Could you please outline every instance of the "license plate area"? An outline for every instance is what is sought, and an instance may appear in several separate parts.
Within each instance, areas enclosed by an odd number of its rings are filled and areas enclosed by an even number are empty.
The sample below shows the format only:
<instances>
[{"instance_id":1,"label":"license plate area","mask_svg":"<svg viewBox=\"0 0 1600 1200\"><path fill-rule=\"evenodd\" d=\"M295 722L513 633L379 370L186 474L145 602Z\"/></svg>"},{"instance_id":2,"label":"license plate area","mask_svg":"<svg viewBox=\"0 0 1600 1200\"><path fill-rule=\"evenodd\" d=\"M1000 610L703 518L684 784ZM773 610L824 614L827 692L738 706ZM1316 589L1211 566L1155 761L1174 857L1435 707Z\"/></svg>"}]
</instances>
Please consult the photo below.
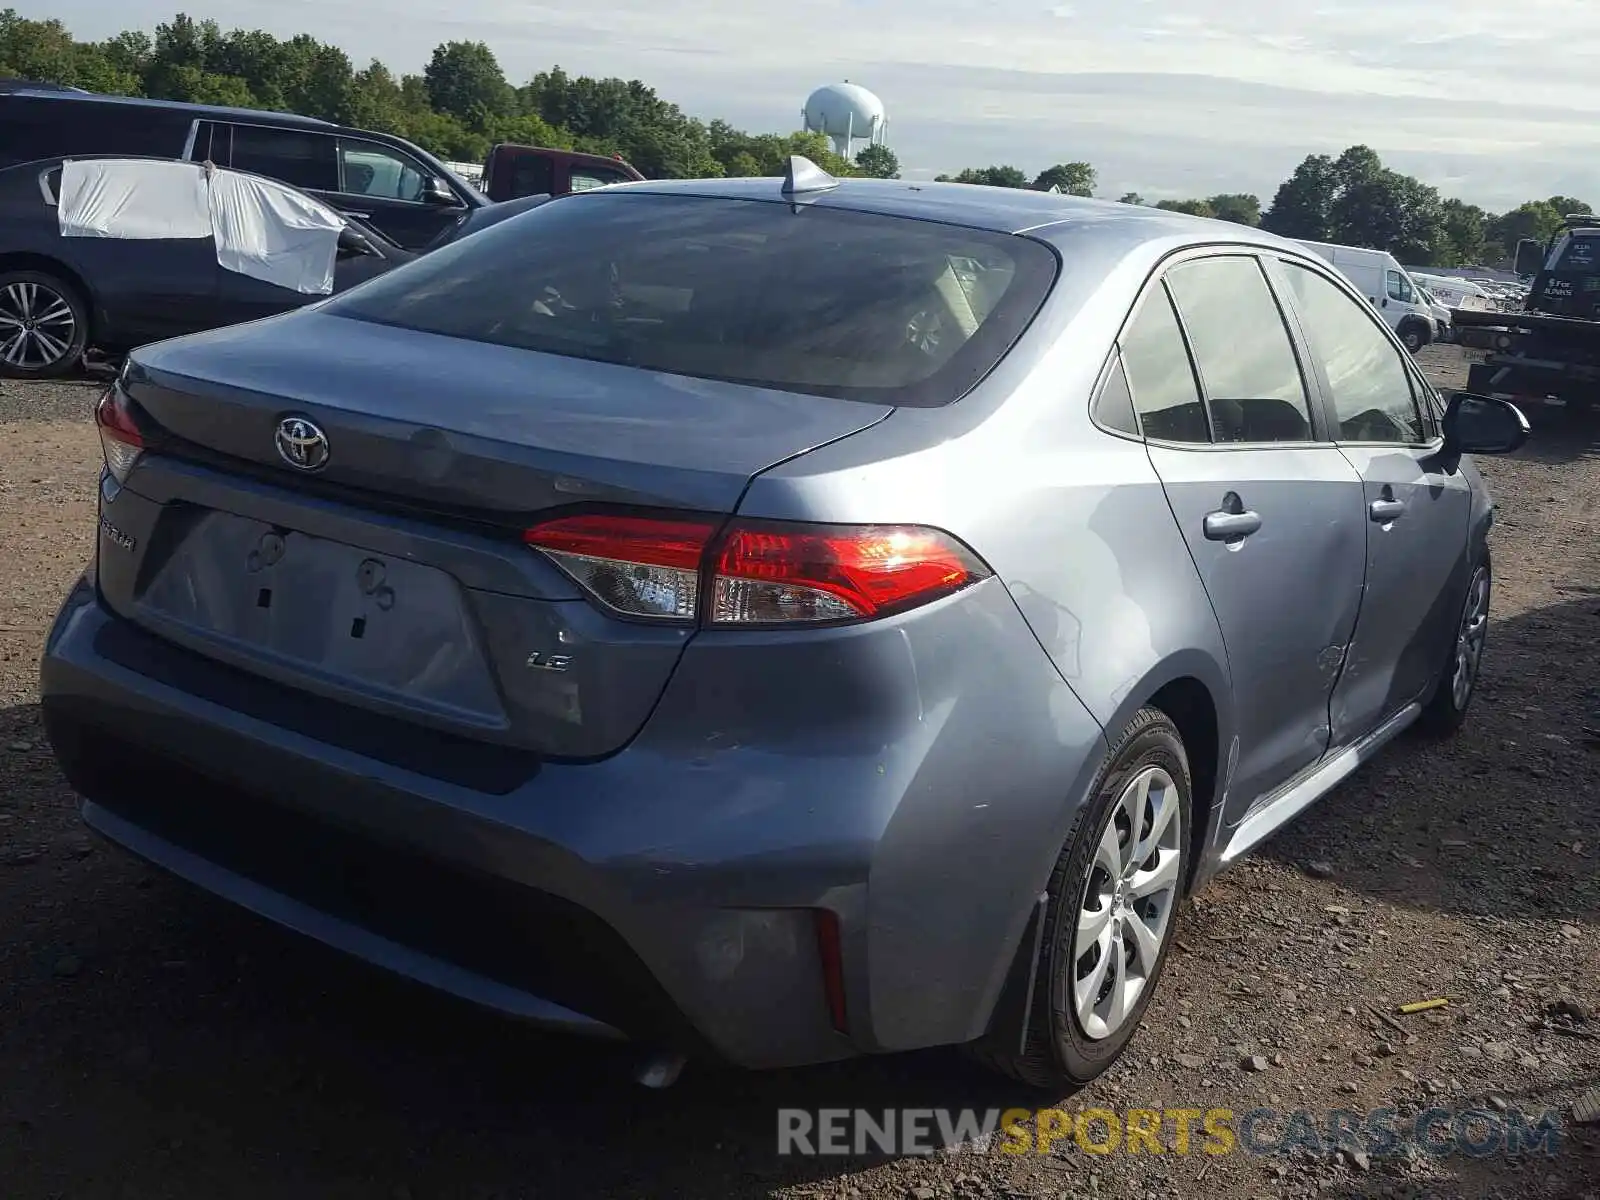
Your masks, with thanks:
<instances>
[{"instance_id":1,"label":"license plate area","mask_svg":"<svg viewBox=\"0 0 1600 1200\"><path fill-rule=\"evenodd\" d=\"M388 705L481 726L502 727L505 718L463 590L452 576L437 568L223 512L207 512L195 520L139 598L140 618L161 633L212 656L321 691L352 693L384 701Z\"/></svg>"}]
</instances>

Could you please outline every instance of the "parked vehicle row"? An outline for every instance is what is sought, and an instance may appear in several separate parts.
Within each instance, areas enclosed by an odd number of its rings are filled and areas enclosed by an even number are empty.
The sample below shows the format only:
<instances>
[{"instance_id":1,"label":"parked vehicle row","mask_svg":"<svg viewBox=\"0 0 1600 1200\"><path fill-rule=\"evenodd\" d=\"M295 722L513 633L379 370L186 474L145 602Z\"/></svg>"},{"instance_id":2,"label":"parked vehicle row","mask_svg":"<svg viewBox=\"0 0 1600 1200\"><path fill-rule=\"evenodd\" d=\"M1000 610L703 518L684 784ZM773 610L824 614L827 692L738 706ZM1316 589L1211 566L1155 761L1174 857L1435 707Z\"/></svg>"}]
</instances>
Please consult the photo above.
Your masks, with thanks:
<instances>
[{"instance_id":1,"label":"parked vehicle row","mask_svg":"<svg viewBox=\"0 0 1600 1200\"><path fill-rule=\"evenodd\" d=\"M15 80L0 82L0 168L50 158L106 154L204 161L289 184L382 234L401 248L419 252L477 209L496 202L583 190L643 177L621 160L574 152L504 144L495 147L481 171L481 190L439 159L402 138L292 114L105 95Z\"/></svg>"},{"instance_id":2,"label":"parked vehicle row","mask_svg":"<svg viewBox=\"0 0 1600 1200\"><path fill-rule=\"evenodd\" d=\"M346 289L413 259L420 253L397 245L372 225L334 210L313 195L266 177L178 160L86 155L27 163L0 170L0 374L15 378L52 378L74 370L89 346L113 354L153 341L283 312ZM250 272L249 255L276 261L307 248L306 225L336 231L309 249L327 286L301 291L273 270ZM544 202L547 197L465 209L423 252L440 247ZM112 196L92 228L82 228L83 214L68 216L60 207L65 170L95 171L94 197ZM233 243L249 245L246 261L230 260L218 239L243 230ZM250 184L205 190L207 178L223 182L248 180Z\"/></svg>"},{"instance_id":3,"label":"parked vehicle row","mask_svg":"<svg viewBox=\"0 0 1600 1200\"><path fill-rule=\"evenodd\" d=\"M1515 450L1529 426L1511 403L1432 389L1378 306L1318 252L1252 228L1032 191L831 177L796 159L786 179L630 183L544 203L306 308L136 349L96 409L104 456L95 561L60 607L40 667L43 722L90 826L149 860L282 924L454 994L553 1027L767 1068L954 1043L1026 1083L1057 1089L1096 1077L1123 1052L1153 998L1188 896L1413 726L1453 733L1471 704L1490 614L1492 505L1469 454Z\"/></svg>"}]
</instances>

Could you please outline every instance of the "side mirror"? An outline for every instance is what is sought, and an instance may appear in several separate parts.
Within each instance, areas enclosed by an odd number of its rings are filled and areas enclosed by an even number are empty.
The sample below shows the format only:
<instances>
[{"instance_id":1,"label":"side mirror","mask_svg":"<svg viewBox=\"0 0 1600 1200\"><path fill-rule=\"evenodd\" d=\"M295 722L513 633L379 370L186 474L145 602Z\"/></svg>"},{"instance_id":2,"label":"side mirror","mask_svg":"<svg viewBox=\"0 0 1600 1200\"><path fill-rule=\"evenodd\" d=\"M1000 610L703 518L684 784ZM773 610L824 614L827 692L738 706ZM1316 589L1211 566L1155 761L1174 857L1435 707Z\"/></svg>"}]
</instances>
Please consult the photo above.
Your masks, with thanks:
<instances>
[{"instance_id":1,"label":"side mirror","mask_svg":"<svg viewBox=\"0 0 1600 1200\"><path fill-rule=\"evenodd\" d=\"M1542 244L1532 239L1521 239L1517 244L1514 267L1515 273L1521 276L1532 276L1537 274L1543 266L1544 253Z\"/></svg>"},{"instance_id":2,"label":"side mirror","mask_svg":"<svg viewBox=\"0 0 1600 1200\"><path fill-rule=\"evenodd\" d=\"M364 234L347 225L340 232L338 238L338 256L342 258L361 256L378 256L378 251Z\"/></svg>"},{"instance_id":3,"label":"side mirror","mask_svg":"<svg viewBox=\"0 0 1600 1200\"><path fill-rule=\"evenodd\" d=\"M437 177L430 177L424 185L421 198L423 202L431 205L451 207L459 205L459 201L454 192L444 180Z\"/></svg>"},{"instance_id":4,"label":"side mirror","mask_svg":"<svg viewBox=\"0 0 1600 1200\"><path fill-rule=\"evenodd\" d=\"M1531 432L1531 427L1526 417L1515 404L1495 397L1456 391L1447 406L1443 422L1445 452L1452 456L1463 454L1504 454L1516 451L1526 442Z\"/></svg>"}]
</instances>

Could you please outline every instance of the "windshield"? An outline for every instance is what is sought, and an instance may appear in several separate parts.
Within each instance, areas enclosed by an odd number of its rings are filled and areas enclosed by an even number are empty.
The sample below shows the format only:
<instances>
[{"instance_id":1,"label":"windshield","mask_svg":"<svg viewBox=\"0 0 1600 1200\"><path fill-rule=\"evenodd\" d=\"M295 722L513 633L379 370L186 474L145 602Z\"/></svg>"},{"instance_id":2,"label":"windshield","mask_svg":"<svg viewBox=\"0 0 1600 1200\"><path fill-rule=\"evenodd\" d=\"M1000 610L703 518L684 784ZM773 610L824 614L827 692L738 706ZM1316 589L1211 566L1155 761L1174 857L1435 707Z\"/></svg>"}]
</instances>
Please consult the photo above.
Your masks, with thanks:
<instances>
[{"instance_id":1,"label":"windshield","mask_svg":"<svg viewBox=\"0 0 1600 1200\"><path fill-rule=\"evenodd\" d=\"M1057 259L1048 247L1031 239L950 225L821 207L758 201L601 191L558 199L440 249L323 305L326 313L441 335L659 371L897 405L936 406L955 400L992 369L1036 313L1054 281Z\"/></svg>"}]
</instances>

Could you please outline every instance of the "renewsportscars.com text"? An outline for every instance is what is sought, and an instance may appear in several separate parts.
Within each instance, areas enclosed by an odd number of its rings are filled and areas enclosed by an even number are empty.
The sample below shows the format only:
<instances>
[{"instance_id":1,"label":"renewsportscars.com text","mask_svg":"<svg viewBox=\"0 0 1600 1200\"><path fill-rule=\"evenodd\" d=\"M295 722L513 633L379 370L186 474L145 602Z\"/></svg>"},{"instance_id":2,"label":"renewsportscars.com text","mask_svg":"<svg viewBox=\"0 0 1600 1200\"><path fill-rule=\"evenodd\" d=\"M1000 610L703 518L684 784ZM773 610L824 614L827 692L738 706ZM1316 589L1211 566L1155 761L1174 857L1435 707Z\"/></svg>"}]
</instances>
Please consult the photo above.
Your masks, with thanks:
<instances>
[{"instance_id":1,"label":"renewsportscars.com text","mask_svg":"<svg viewBox=\"0 0 1600 1200\"><path fill-rule=\"evenodd\" d=\"M1461 1155L1475 1157L1558 1152L1561 1122L1553 1109L1531 1117L1515 1107L1506 1111L1430 1108L1408 1118L1388 1106L1367 1111L1258 1108L1244 1111L1214 1108L1044 1109L889 1109L780 1109L777 1114L778 1154L803 1156L920 1155L944 1152L1047 1154L1075 1151L1091 1154L1270 1155L1301 1151L1325 1154L1341 1148L1377 1157L1406 1153L1409 1146L1438 1157Z\"/></svg>"}]
</instances>

